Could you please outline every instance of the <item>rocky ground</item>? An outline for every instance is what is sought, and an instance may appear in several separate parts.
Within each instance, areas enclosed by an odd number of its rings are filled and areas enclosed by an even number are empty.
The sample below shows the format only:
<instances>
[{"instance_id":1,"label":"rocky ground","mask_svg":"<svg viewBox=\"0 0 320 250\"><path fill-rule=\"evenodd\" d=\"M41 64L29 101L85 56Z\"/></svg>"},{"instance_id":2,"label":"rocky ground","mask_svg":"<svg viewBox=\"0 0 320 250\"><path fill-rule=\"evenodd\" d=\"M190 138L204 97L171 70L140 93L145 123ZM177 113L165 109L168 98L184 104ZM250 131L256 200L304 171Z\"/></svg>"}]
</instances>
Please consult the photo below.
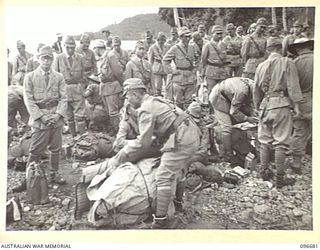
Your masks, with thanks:
<instances>
[{"instance_id":1,"label":"rocky ground","mask_svg":"<svg viewBox=\"0 0 320 250\"><path fill-rule=\"evenodd\" d=\"M287 230L312 230L312 176L311 157L307 156L304 160L303 175L294 175L297 181L294 186L290 186L280 189L276 189L271 182L265 182L260 179L255 169L246 177L241 179L239 184L232 184L224 182L220 185L214 184L209 184L197 190L187 190L184 204L185 212L174 217L179 220L174 227L184 229L246 229L259 230L264 229ZM95 228L88 224L85 215L79 220L74 220L75 194L75 186L81 174L81 168L87 166L86 162L77 162L70 160L62 159L61 170L67 181L67 185L49 185L49 193L50 203L43 205L31 205L26 200L26 192L13 194L11 190L26 174L12 169L8 169L7 184L7 200L14 195L19 195L23 208L22 220L7 225L6 229L10 231L23 230L96 230L108 228ZM223 171L229 167L218 163L217 167ZM138 228L136 225L129 228Z\"/></svg>"}]
</instances>

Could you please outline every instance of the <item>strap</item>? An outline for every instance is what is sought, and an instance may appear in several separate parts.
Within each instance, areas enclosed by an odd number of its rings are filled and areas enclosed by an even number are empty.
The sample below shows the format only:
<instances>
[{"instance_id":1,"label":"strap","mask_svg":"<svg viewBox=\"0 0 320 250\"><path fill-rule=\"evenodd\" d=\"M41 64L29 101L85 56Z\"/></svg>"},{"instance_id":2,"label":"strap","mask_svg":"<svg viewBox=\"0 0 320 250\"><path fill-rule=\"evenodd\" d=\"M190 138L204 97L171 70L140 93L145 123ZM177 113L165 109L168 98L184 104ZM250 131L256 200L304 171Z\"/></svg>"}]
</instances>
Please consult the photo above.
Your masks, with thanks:
<instances>
[{"instance_id":1,"label":"strap","mask_svg":"<svg viewBox=\"0 0 320 250\"><path fill-rule=\"evenodd\" d=\"M223 59L222 59L218 50L212 43L213 42L209 42L209 45L216 51L217 55L218 56L220 61L223 62Z\"/></svg>"},{"instance_id":2,"label":"strap","mask_svg":"<svg viewBox=\"0 0 320 250\"><path fill-rule=\"evenodd\" d=\"M193 67L193 63L186 53L183 51L181 47L177 44L176 47L177 45L177 47L182 53L187 61L190 63L191 67Z\"/></svg>"},{"instance_id":3,"label":"strap","mask_svg":"<svg viewBox=\"0 0 320 250\"><path fill-rule=\"evenodd\" d=\"M145 76L144 71L143 65L136 63L133 59L132 61L137 67L142 76L145 83L147 83L148 78Z\"/></svg>"},{"instance_id":4,"label":"strap","mask_svg":"<svg viewBox=\"0 0 320 250\"><path fill-rule=\"evenodd\" d=\"M260 50L260 48L256 42L253 38L252 36L249 36L252 41L254 44L260 55L264 56L265 53Z\"/></svg>"}]
</instances>

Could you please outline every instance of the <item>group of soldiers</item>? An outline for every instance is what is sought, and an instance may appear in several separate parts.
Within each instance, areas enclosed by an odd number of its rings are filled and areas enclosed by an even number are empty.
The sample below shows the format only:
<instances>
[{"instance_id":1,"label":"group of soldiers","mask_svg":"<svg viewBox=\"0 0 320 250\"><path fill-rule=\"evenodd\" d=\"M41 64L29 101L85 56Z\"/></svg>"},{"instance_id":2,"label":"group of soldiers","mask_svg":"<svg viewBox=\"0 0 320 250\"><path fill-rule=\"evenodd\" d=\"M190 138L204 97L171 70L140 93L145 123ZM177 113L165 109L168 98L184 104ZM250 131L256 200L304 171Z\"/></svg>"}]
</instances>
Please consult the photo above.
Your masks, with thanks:
<instances>
[{"instance_id":1,"label":"group of soldiers","mask_svg":"<svg viewBox=\"0 0 320 250\"><path fill-rule=\"evenodd\" d=\"M151 31L146 31L145 39L137 42L135 48L130 52L121 48L121 38L104 31L107 41L100 39L94 42L92 51L89 47L91 42L89 35L83 34L78 47L73 36L66 36L62 42L62 35L58 33L58 40L51 46L40 44L37 55L33 56L26 51L23 42L17 41L18 55L9 74L9 93L18 89L20 103L11 107L9 101L9 126L15 128L14 118L18 110L24 123L28 118L32 131L32 140L28 163L39 161L44 150L49 149L50 181L61 184L66 182L59 172L59 154L62 144L63 126L66 122L73 138L91 128L113 134L116 138L114 145L115 156L110 159L109 166L115 166L128 161L133 162L148 156L161 156L161 161L157 174L157 203L152 228L166 228L168 207L173 198L176 210L181 211L182 207L186 171L192 161L199 161L199 155L208 155L208 147L215 142L208 141L208 130L203 121L206 112L212 113L220 128L221 147L220 154L223 161L229 161L232 156L232 125L244 122L257 123L261 170L261 177L265 180L271 180L274 174L269 168L272 150L276 169L276 188L294 184L294 179L286 178L285 159L289 149L293 156L293 170L301 174L301 160L305 152L306 145L311 135L313 67L313 40L304 33L303 25L298 21L294 22L293 33L282 38L278 25L267 26L266 18L259 18L255 24L251 25L245 36L243 27L230 23L225 26L213 25L210 38L206 33L204 25L199 25L198 30L192 33L188 27L172 28L170 39L161 31L154 40ZM20 111L24 103L26 108L24 112Z\"/></svg>"}]
</instances>

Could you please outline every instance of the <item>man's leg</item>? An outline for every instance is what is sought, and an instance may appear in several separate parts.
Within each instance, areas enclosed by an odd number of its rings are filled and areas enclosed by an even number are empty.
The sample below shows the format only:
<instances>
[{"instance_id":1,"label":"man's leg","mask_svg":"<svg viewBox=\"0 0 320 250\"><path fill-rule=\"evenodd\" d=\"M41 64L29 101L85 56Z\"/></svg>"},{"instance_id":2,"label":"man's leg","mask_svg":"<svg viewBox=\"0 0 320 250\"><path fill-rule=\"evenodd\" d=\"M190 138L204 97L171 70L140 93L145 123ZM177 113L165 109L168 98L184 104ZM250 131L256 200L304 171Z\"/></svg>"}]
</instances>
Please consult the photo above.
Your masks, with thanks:
<instances>
[{"instance_id":1,"label":"man's leg","mask_svg":"<svg viewBox=\"0 0 320 250\"><path fill-rule=\"evenodd\" d=\"M176 105L182 109L184 109L184 105L185 101L184 96L184 91L185 86L181 86L181 83L179 82L173 82L173 90L172 88L173 99Z\"/></svg>"}]
</instances>

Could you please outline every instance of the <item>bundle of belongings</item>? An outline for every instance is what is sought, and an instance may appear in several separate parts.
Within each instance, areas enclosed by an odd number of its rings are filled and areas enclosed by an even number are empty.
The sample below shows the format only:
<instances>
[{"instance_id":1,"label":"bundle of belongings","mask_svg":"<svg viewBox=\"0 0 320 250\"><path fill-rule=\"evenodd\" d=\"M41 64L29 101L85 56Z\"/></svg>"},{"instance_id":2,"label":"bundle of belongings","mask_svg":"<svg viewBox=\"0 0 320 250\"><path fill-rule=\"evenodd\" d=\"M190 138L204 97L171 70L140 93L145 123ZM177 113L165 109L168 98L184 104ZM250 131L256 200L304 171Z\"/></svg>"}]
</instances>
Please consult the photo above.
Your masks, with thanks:
<instances>
[{"instance_id":1,"label":"bundle of belongings","mask_svg":"<svg viewBox=\"0 0 320 250\"><path fill-rule=\"evenodd\" d=\"M77 219L85 209L90 209L87 220L95 226L106 226L121 227L129 225L133 225L144 221L149 218L155 209L156 185L155 177L157 169L160 163L160 158L147 158L139 161L135 165L129 162L122 164L115 168L108 168L108 160L102 163L88 167L83 170L83 177L84 182L81 189L83 190L83 186L87 185L86 192L87 198L80 197L84 195L82 191L76 190L76 209L75 214ZM169 216L172 217L174 213L174 206L172 201L169 208Z\"/></svg>"},{"instance_id":2,"label":"bundle of belongings","mask_svg":"<svg viewBox=\"0 0 320 250\"><path fill-rule=\"evenodd\" d=\"M114 138L109 136L106 134L99 132L85 132L87 133L81 135L75 139L75 142L73 147L72 154L75 159L86 161L91 161L99 159L97 158L103 159L111 156L113 152L112 149Z\"/></svg>"},{"instance_id":3,"label":"bundle of belongings","mask_svg":"<svg viewBox=\"0 0 320 250\"><path fill-rule=\"evenodd\" d=\"M31 133L26 133L17 143L13 143L8 149L8 155L7 162L9 167L14 167L16 170L21 171L25 171L26 169L26 165L29 153L29 149L31 144Z\"/></svg>"}]
</instances>

